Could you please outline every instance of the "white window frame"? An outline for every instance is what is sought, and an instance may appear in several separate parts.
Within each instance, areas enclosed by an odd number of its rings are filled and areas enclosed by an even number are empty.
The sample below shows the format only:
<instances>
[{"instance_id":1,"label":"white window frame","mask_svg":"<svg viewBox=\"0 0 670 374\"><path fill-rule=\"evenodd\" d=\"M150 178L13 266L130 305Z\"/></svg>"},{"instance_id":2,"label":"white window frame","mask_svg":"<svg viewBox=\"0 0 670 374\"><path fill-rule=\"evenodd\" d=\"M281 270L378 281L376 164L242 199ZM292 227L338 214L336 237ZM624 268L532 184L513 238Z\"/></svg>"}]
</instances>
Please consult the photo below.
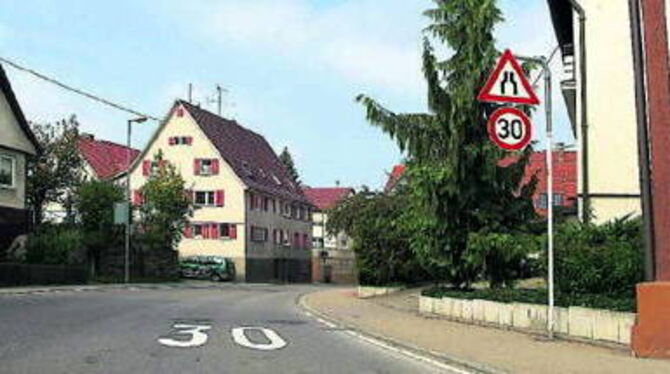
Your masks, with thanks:
<instances>
[{"instance_id":1,"label":"white window frame","mask_svg":"<svg viewBox=\"0 0 670 374\"><path fill-rule=\"evenodd\" d=\"M215 191L194 191L193 198L193 203L195 206L210 207L215 207L216 205L216 195ZM197 198L198 193L204 193L205 195L205 200L206 200L204 204L200 203L198 203Z\"/></svg>"},{"instance_id":2,"label":"white window frame","mask_svg":"<svg viewBox=\"0 0 670 374\"><path fill-rule=\"evenodd\" d=\"M201 159L199 169L200 167L199 174L199 175L204 176L208 176L213 175L212 170L213 159ZM206 161L208 164L206 168L205 166Z\"/></svg>"},{"instance_id":3,"label":"white window frame","mask_svg":"<svg viewBox=\"0 0 670 374\"><path fill-rule=\"evenodd\" d=\"M0 154L0 159L5 159L10 161L11 165L11 182L9 185L5 184L0 184L0 188L10 189L14 189L16 186L16 158L13 156L5 154Z\"/></svg>"}]
</instances>

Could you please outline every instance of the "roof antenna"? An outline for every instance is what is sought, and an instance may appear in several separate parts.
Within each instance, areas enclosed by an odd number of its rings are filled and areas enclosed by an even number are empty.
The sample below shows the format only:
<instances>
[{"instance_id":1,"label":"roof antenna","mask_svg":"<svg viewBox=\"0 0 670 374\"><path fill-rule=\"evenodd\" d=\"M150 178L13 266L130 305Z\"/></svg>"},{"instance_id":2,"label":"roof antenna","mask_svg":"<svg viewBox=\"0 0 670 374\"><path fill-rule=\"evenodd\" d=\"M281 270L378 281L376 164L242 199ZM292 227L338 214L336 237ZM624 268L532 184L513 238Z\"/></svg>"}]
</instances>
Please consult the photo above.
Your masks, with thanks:
<instances>
[{"instance_id":1,"label":"roof antenna","mask_svg":"<svg viewBox=\"0 0 670 374\"><path fill-rule=\"evenodd\" d=\"M188 85L188 102L191 103L192 103L192 97L193 85L194 84L190 83Z\"/></svg>"},{"instance_id":2,"label":"roof antenna","mask_svg":"<svg viewBox=\"0 0 670 374\"><path fill-rule=\"evenodd\" d=\"M335 183L337 188L338 187L340 186L340 180L336 180Z\"/></svg>"}]
</instances>

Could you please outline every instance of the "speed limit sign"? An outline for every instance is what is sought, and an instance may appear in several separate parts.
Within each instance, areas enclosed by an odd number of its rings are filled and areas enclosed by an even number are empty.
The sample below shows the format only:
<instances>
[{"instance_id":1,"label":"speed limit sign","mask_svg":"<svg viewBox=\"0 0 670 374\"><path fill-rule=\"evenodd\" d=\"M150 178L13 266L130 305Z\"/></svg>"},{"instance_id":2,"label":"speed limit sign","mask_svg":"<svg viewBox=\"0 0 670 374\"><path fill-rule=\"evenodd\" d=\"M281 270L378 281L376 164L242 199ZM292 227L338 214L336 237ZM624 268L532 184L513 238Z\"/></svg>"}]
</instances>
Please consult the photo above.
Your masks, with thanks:
<instances>
[{"instance_id":1,"label":"speed limit sign","mask_svg":"<svg viewBox=\"0 0 670 374\"><path fill-rule=\"evenodd\" d=\"M507 150L522 150L529 144L532 138L532 125L530 120L526 114L520 110L512 107L509 107L496 110L489 119L487 126L489 136L493 142L497 144L500 148Z\"/></svg>"}]
</instances>

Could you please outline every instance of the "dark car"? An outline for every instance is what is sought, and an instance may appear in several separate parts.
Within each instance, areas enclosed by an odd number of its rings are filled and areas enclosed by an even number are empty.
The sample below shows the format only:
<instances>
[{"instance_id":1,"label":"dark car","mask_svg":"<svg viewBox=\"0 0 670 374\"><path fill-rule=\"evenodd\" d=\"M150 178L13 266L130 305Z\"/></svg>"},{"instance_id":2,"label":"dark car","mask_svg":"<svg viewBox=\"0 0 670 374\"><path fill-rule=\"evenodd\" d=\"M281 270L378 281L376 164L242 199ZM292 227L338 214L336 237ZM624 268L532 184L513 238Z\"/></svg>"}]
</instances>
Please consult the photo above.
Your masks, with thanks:
<instances>
[{"instance_id":1,"label":"dark car","mask_svg":"<svg viewBox=\"0 0 670 374\"><path fill-rule=\"evenodd\" d=\"M209 279L215 281L221 281L225 280L230 281L234 281L236 272L234 262L229 258L218 256L190 256L180 260L179 268L182 278Z\"/></svg>"}]
</instances>

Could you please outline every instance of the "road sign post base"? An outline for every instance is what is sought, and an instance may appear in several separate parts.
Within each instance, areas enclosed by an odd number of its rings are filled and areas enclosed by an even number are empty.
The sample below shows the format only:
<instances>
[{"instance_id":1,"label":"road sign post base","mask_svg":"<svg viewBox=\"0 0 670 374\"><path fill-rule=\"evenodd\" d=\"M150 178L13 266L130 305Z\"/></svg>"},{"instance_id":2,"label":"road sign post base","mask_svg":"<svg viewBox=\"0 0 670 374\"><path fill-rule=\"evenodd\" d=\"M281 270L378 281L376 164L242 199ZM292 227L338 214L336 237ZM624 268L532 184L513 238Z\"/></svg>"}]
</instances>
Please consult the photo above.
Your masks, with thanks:
<instances>
[{"instance_id":1,"label":"road sign post base","mask_svg":"<svg viewBox=\"0 0 670 374\"><path fill-rule=\"evenodd\" d=\"M670 282L651 282L647 283L642 283L637 285L637 308L638 314L636 323L633 328L632 333L631 347L637 357L652 358L663 358L670 359Z\"/></svg>"}]
</instances>

